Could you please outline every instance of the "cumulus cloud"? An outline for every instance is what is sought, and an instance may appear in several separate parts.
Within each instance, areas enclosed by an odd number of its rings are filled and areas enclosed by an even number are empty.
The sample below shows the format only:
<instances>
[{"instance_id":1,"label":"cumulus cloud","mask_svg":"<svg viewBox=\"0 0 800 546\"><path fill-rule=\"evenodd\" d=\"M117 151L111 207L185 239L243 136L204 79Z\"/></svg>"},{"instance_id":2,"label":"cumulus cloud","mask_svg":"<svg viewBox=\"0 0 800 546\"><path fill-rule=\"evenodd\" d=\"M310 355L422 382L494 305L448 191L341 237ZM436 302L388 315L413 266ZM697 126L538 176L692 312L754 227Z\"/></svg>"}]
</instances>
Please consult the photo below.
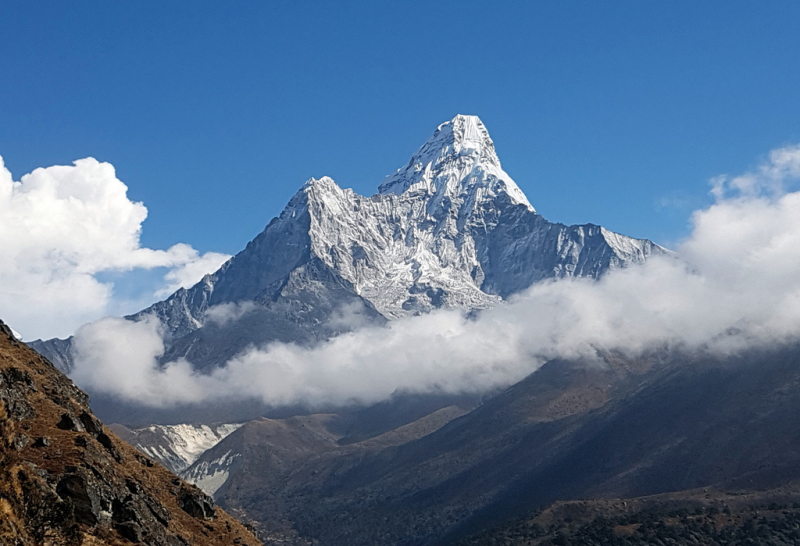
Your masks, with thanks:
<instances>
[{"instance_id":1,"label":"cumulus cloud","mask_svg":"<svg viewBox=\"0 0 800 546\"><path fill-rule=\"evenodd\" d=\"M795 184L800 176L800 144L775 149L770 152L767 160L763 161L755 170L733 177L721 175L711 180L712 187L711 194L719 201L732 196L740 198L750 198L768 196L778 196L784 194L788 184Z\"/></svg>"},{"instance_id":2,"label":"cumulus cloud","mask_svg":"<svg viewBox=\"0 0 800 546\"><path fill-rule=\"evenodd\" d=\"M118 179L113 166L90 158L78 160L73 165L39 168L15 181L0 157L0 237L3 259L0 263L0 303L5 319L28 339L69 335L81 324L104 315L112 305L114 296L113 284L98 280L98 274L138 269L169 268L165 282L171 288L189 285L220 265L227 257L216 253L200 254L188 245L178 244L166 250L156 250L140 246L140 232L148 211L143 204L128 199L126 185Z\"/></svg>"},{"instance_id":3,"label":"cumulus cloud","mask_svg":"<svg viewBox=\"0 0 800 546\"><path fill-rule=\"evenodd\" d=\"M80 365L72 377L81 384L90 385L113 384L113 392L125 399L140 399L148 405L169 405L201 399L204 395L189 363L183 359L161 368L156 367L156 360L164 351L160 321L149 317L134 323L121 318L107 317L81 327L76 333L74 340L74 350L80 357Z\"/></svg>"},{"instance_id":4,"label":"cumulus cloud","mask_svg":"<svg viewBox=\"0 0 800 546\"><path fill-rule=\"evenodd\" d=\"M537 284L503 305L470 318L457 311L437 311L423 316L394 321L384 327L366 326L311 347L277 343L248 349L209 373L196 373L185 359L160 367L156 360L165 351L158 324L152 318L136 323L112 318L84 327L77 335L75 377L79 383L148 405L161 406L218 399L252 397L273 405L301 403L316 405L380 401L397 392L477 392L515 383L552 358L594 357L598 350L619 350L631 354L661 346L729 353L754 345L772 345L798 339L800 327L800 193L786 190L800 178L800 147L790 147L774 151L760 167L741 176L711 181L716 204L692 214L693 233L677 248L680 257L657 257L643 265L614 271L597 281L584 279L560 280ZM220 309L220 317L241 317L240 308ZM130 340L119 347L116 339Z\"/></svg>"}]
</instances>

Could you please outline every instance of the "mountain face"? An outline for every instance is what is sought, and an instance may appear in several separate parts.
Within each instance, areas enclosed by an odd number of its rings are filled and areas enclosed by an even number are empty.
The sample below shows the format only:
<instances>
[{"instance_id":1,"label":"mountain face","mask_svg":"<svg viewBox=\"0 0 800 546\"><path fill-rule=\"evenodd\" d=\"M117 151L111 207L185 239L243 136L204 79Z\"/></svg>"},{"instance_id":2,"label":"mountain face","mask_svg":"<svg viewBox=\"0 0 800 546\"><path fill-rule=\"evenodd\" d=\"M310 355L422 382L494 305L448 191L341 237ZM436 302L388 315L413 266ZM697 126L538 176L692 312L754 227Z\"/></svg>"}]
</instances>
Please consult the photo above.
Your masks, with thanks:
<instances>
[{"instance_id":1,"label":"mountain face","mask_svg":"<svg viewBox=\"0 0 800 546\"><path fill-rule=\"evenodd\" d=\"M203 326L205 310L215 305L234 302L290 299L313 283L327 287L345 288L387 320L439 308L484 308L547 277L588 276L597 278L609 269L642 261L661 248L649 241L629 238L592 225L570 226L549 223L536 213L514 181L502 170L487 130L476 116L459 116L441 126L406 166L387 178L373 197L363 197L325 177L308 181L282 212L247 248L200 284L144 311L158 313L176 337Z\"/></svg>"},{"instance_id":2,"label":"mountain face","mask_svg":"<svg viewBox=\"0 0 800 546\"><path fill-rule=\"evenodd\" d=\"M170 425L153 425L132 430L121 425L113 424L108 426L119 436L134 447L162 464L171 471L179 473L196 461L199 457L241 426L237 424L194 425L190 424Z\"/></svg>"},{"instance_id":3,"label":"mountain face","mask_svg":"<svg viewBox=\"0 0 800 546\"><path fill-rule=\"evenodd\" d=\"M0 321L0 545L103 545L146 544L154 546L176 546L229 544L254 545L261 544L244 526L217 508L213 500L120 440L94 416L88 406L88 397L50 363L16 339L8 328Z\"/></svg>"},{"instance_id":4,"label":"mountain face","mask_svg":"<svg viewBox=\"0 0 800 546\"><path fill-rule=\"evenodd\" d=\"M276 544L312 544L315 537L299 532L302 518L296 518L298 490L313 494L318 501L327 502L326 495L318 489L331 474L349 474L349 470L360 460L373 460L397 447L428 435L455 419L467 413L466 409L454 405L441 408L413 421L381 434L358 441L347 442L337 426L338 414L320 414L296 416L285 419L260 419L249 422L202 455L196 462L182 473L182 477L227 505L228 509L251 519L257 527L269 530L269 536ZM379 525L370 531L364 528L371 544L392 544L384 540L373 540L381 530ZM343 522L352 517L346 512L342 512L332 518ZM331 540L323 539L320 544L336 544ZM355 539L358 533L351 533Z\"/></svg>"},{"instance_id":5,"label":"mountain face","mask_svg":"<svg viewBox=\"0 0 800 546\"><path fill-rule=\"evenodd\" d=\"M459 116L441 125L405 166L385 179L374 196L363 197L325 177L308 181L281 212L249 245L212 275L129 318L155 313L167 328L168 348L164 361L186 356L199 369L220 365L247 346L272 341L312 343L351 328L346 321L334 320L343 308L356 313L362 322L381 322L441 308L480 309L491 306L543 279L575 276L597 278L608 270L637 263L666 250L647 240L633 239L591 224L570 226L550 222L539 215L513 180L503 170L485 126L476 116ZM71 366L70 341L54 340L32 344L65 370Z\"/></svg>"}]
</instances>

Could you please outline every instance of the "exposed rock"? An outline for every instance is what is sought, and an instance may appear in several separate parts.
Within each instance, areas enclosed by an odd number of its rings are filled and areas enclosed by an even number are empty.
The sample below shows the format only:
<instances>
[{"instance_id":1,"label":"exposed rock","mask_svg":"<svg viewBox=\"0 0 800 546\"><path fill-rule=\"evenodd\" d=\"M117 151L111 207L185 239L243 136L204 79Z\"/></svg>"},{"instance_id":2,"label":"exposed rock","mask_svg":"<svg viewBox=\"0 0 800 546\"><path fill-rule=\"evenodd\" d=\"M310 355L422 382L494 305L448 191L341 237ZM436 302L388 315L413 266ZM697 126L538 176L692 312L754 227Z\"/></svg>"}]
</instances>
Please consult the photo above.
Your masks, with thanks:
<instances>
[{"instance_id":1,"label":"exposed rock","mask_svg":"<svg viewBox=\"0 0 800 546\"><path fill-rule=\"evenodd\" d=\"M82 412L79 417L82 424L86 431L96 437L103 431L103 427L101 422L96 418L88 413Z\"/></svg>"},{"instance_id":2,"label":"exposed rock","mask_svg":"<svg viewBox=\"0 0 800 546\"><path fill-rule=\"evenodd\" d=\"M84 476L80 475L67 475L59 481L56 488L56 492L61 499L69 501L72 506L74 516L77 522L89 525L93 525L97 523L99 519L98 517L101 510L100 497L95 484L89 484Z\"/></svg>"},{"instance_id":3,"label":"exposed rock","mask_svg":"<svg viewBox=\"0 0 800 546\"><path fill-rule=\"evenodd\" d=\"M44 447L49 447L51 444L51 440L45 437L38 437L40 438L36 438L32 446L33 447L39 448Z\"/></svg>"},{"instance_id":4,"label":"exposed rock","mask_svg":"<svg viewBox=\"0 0 800 546\"><path fill-rule=\"evenodd\" d=\"M19 434L14 437L13 442L13 446L15 450L20 450L27 446L29 442L29 438L24 434Z\"/></svg>"},{"instance_id":5,"label":"exposed rock","mask_svg":"<svg viewBox=\"0 0 800 546\"><path fill-rule=\"evenodd\" d=\"M61 415L61 419L56 426L62 430L68 430L77 432L81 432L85 430L82 424L72 416L67 413Z\"/></svg>"},{"instance_id":6,"label":"exposed rock","mask_svg":"<svg viewBox=\"0 0 800 546\"><path fill-rule=\"evenodd\" d=\"M212 499L197 488L183 489L179 497L179 503L182 509L193 517L205 520L213 519L216 517L214 503Z\"/></svg>"},{"instance_id":7,"label":"exposed rock","mask_svg":"<svg viewBox=\"0 0 800 546\"><path fill-rule=\"evenodd\" d=\"M4 370L0 370L0 398L4 402L5 408L5 413L12 419L16 421L33 418L36 412L27 400L27 395L32 392L36 392L37 389L29 373L16 367L12 367Z\"/></svg>"}]
</instances>

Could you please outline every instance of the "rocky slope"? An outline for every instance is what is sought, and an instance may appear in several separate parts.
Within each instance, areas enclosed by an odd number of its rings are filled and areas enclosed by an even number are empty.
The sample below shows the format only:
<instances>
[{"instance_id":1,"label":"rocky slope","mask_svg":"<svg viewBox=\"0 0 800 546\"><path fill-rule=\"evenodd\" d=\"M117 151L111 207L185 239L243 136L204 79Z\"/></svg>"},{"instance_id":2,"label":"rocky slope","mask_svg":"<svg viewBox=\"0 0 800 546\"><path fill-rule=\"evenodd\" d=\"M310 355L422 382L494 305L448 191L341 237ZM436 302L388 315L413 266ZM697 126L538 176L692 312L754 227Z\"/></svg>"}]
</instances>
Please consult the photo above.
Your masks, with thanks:
<instances>
[{"instance_id":1,"label":"rocky slope","mask_svg":"<svg viewBox=\"0 0 800 546\"><path fill-rule=\"evenodd\" d=\"M129 318L155 313L164 323L169 346L164 361L185 357L200 369L221 365L248 345L275 341L312 343L368 322L380 322L439 308L483 309L545 278L577 276L597 278L606 271L642 261L665 250L649 241L627 237L591 224L570 226L549 222L537 213L514 181L503 170L486 128L476 116L459 116L441 125L404 167L386 179L372 197L361 196L325 177L308 181L264 231L216 273ZM32 344L65 370L69 370L71 355L68 341L51 340Z\"/></svg>"},{"instance_id":2,"label":"rocky slope","mask_svg":"<svg viewBox=\"0 0 800 546\"><path fill-rule=\"evenodd\" d=\"M339 416L335 414L318 414L279 419L264 418L249 422L202 455L195 463L182 473L183 477L222 501L235 513L242 514L249 518L258 513L257 528L269 529L269 536L276 542L294 544L313 542L313 538L299 533L296 519L293 515L294 492L298 490L316 491L323 477L353 466L354 462L375 457L389 449L408 443L431 434L453 420L467 413L467 409L457 406L447 406L411 422L378 435L358 441L345 441ZM349 516L345 513L324 516L341 522Z\"/></svg>"},{"instance_id":3,"label":"rocky slope","mask_svg":"<svg viewBox=\"0 0 800 546\"><path fill-rule=\"evenodd\" d=\"M17 340L6 326L0 322L0 497L0 545L108 545L140 544L174 546L233 544L254 545L261 543L245 527L215 506L213 500L120 440L97 419L89 409L87 396L41 356Z\"/></svg>"},{"instance_id":4,"label":"rocky slope","mask_svg":"<svg viewBox=\"0 0 800 546\"><path fill-rule=\"evenodd\" d=\"M216 501L269 527L284 529L284 538L298 544L445 544L482 532L560 500L626 498L713 487L723 494L773 488L800 482L800 422L792 417L800 408L800 346L786 346L721 358L705 354L656 353L636 360L605 354L605 364L560 361L549 363L523 381L463 415L417 435L403 436L401 429L345 446L329 425L330 416L314 416L277 423L266 420L245 425L201 457L188 471L197 483L212 477ZM425 431L424 418L411 425Z\"/></svg>"}]
</instances>

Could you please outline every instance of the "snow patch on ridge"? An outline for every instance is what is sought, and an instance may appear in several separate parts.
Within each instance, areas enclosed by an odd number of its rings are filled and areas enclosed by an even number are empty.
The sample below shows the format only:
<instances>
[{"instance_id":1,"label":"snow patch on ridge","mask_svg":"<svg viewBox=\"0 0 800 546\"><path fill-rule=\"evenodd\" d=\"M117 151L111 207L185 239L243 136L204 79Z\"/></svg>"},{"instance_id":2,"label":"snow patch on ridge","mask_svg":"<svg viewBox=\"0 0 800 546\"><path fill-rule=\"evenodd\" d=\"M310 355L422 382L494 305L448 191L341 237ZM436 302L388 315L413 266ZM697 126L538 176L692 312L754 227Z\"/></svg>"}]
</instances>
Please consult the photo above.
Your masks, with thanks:
<instances>
[{"instance_id":1,"label":"snow patch on ridge","mask_svg":"<svg viewBox=\"0 0 800 546\"><path fill-rule=\"evenodd\" d=\"M225 484L230 475L230 467L237 458L241 457L240 453L231 454L231 450L228 450L225 454L218 458L211 461L203 461L181 475L185 480L197 486L207 494L213 497L218 490Z\"/></svg>"},{"instance_id":2,"label":"snow patch on ridge","mask_svg":"<svg viewBox=\"0 0 800 546\"><path fill-rule=\"evenodd\" d=\"M632 261L639 262L643 262L652 252L653 242L643 239L636 239L610 231L601 227L601 234L616 255L617 259L610 264L610 267L618 267ZM671 252L659 247L660 253L671 254Z\"/></svg>"},{"instance_id":3,"label":"snow patch on ridge","mask_svg":"<svg viewBox=\"0 0 800 546\"><path fill-rule=\"evenodd\" d=\"M180 425L154 425L131 431L136 437L131 442L135 447L149 456L159 461L174 472L180 472L187 468L193 463L205 452L213 447L242 425L238 424L204 425L178 424Z\"/></svg>"}]
</instances>

